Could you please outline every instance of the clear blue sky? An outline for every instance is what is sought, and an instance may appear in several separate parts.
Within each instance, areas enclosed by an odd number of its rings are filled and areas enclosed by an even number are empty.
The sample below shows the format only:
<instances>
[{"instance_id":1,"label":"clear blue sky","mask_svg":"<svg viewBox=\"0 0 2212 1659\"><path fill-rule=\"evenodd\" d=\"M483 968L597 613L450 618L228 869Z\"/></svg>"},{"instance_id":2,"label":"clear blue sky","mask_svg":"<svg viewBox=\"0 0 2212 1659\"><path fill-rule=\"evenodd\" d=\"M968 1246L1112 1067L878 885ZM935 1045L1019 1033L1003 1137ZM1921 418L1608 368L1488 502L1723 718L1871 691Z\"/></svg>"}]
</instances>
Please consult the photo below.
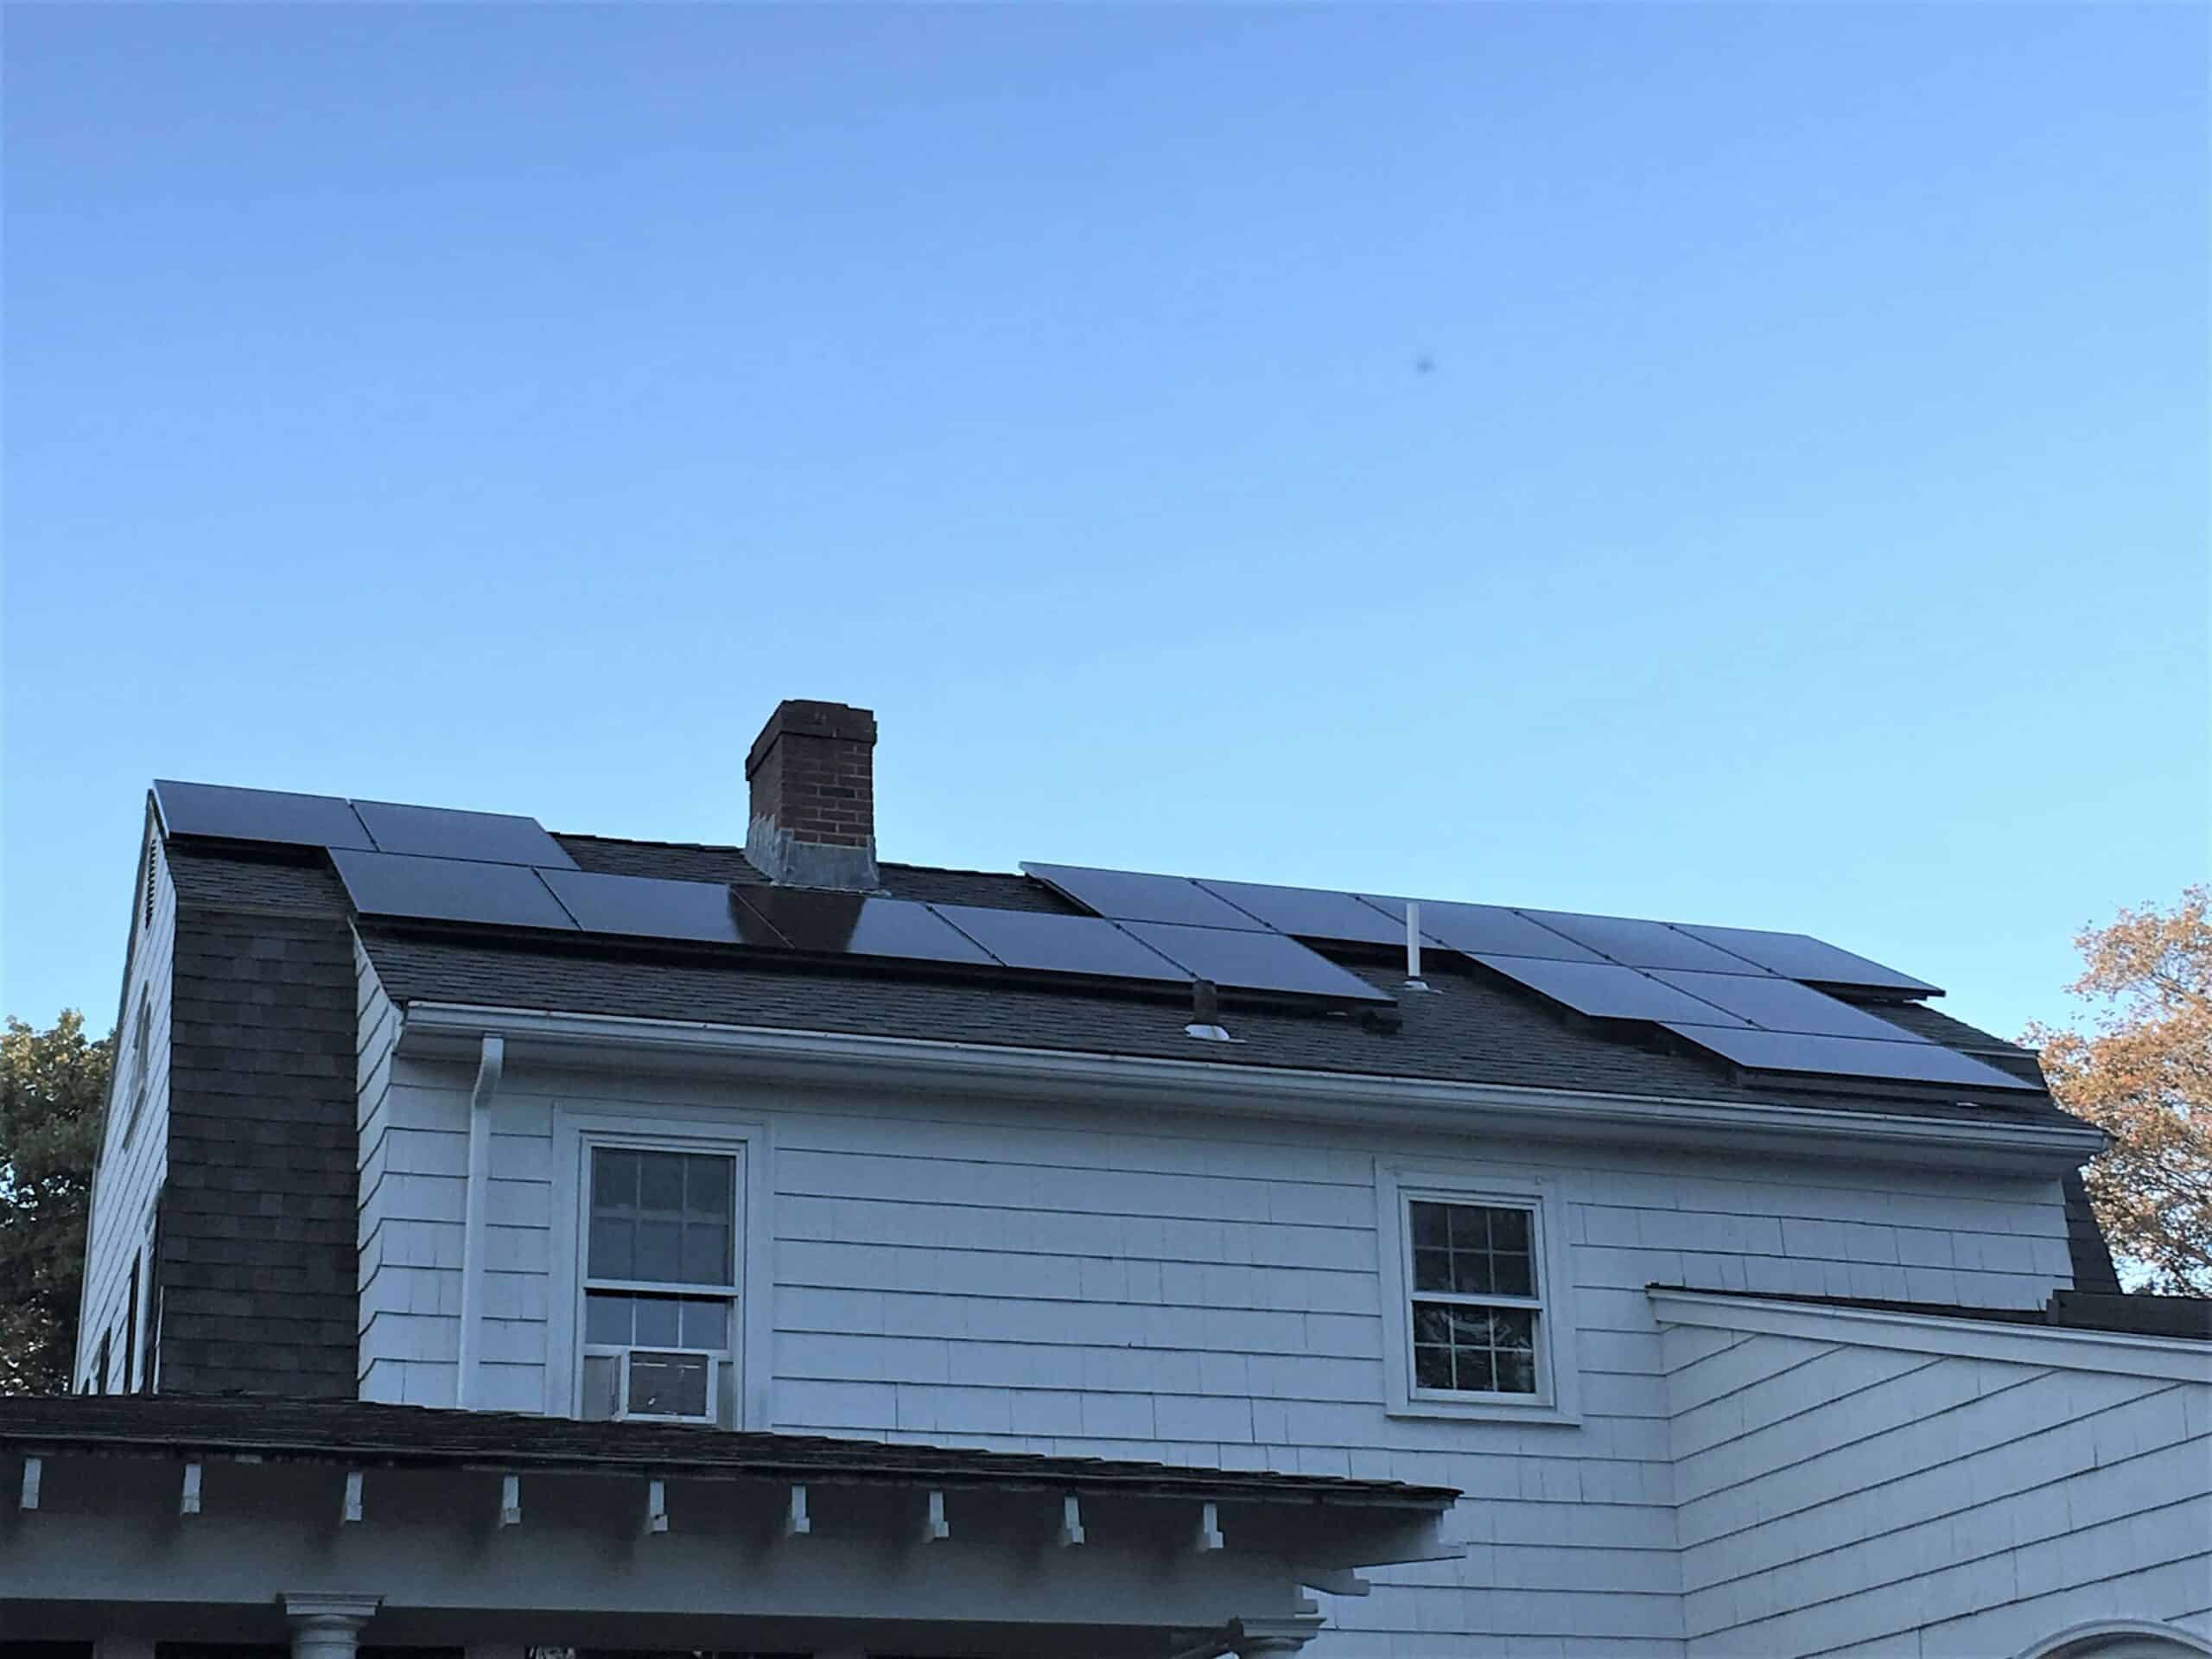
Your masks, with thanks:
<instances>
[{"instance_id":1,"label":"clear blue sky","mask_svg":"<svg viewBox=\"0 0 2212 1659\"><path fill-rule=\"evenodd\" d=\"M1771 5L1412 9L11 8L6 20L5 1009L43 1023L66 1004L112 1021L143 787L156 775L531 812L553 828L718 842L743 837L745 747L780 696L841 698L879 711L879 838L887 857L997 868L1034 857L1812 931L1953 987L1952 1011L2005 1030L2065 1011L2073 930L2122 903L2168 899L2207 868L2207 13L2201 8Z\"/></svg>"}]
</instances>

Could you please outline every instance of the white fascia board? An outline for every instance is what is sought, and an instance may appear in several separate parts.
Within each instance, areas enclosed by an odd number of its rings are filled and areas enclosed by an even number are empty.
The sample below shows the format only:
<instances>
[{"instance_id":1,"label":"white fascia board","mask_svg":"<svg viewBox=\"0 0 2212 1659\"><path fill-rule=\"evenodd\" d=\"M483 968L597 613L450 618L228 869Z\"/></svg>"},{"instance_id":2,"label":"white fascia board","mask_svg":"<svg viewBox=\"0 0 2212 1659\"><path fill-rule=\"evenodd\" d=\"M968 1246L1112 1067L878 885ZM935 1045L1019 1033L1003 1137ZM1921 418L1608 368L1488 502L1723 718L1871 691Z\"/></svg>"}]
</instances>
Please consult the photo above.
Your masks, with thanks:
<instances>
[{"instance_id":1,"label":"white fascia board","mask_svg":"<svg viewBox=\"0 0 2212 1659\"><path fill-rule=\"evenodd\" d=\"M1997 1360L2049 1369L2086 1370L2212 1385L2212 1343L2180 1338L2155 1337L1895 1311L1828 1306L1686 1290L1653 1288L1647 1293L1659 1322L1942 1356Z\"/></svg>"},{"instance_id":2,"label":"white fascia board","mask_svg":"<svg viewBox=\"0 0 2212 1659\"><path fill-rule=\"evenodd\" d=\"M1778 1103L1618 1095L946 1041L416 1001L402 1011L401 1052L426 1058L473 1058L486 1033L505 1038L512 1062L591 1068L619 1058L624 1065L881 1087L894 1075L915 1089L1017 1096L1047 1090L1057 1099L1218 1111L1261 1116L1567 1140L1604 1140L1740 1152L1751 1148L1863 1161L1886 1157L1924 1169L1937 1163L1978 1171L2053 1176L2074 1169L2104 1147L2102 1132L2072 1123L2026 1123L1835 1110Z\"/></svg>"}]
</instances>

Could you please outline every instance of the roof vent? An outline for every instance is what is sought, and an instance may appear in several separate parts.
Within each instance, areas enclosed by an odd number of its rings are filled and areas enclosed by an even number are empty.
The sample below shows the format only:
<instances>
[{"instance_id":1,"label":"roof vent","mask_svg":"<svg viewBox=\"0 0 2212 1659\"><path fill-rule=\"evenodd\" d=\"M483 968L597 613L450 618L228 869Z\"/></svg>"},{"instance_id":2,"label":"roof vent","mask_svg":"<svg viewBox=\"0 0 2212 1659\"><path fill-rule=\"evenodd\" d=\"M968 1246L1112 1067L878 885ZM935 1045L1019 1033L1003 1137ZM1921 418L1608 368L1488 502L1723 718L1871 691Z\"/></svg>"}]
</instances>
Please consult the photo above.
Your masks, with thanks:
<instances>
[{"instance_id":1,"label":"roof vent","mask_svg":"<svg viewBox=\"0 0 2212 1659\"><path fill-rule=\"evenodd\" d=\"M1426 983L1422 976L1420 921L1421 906L1418 901L1408 901L1405 911L1407 970L1403 988L1418 993L1432 992L1433 988Z\"/></svg>"},{"instance_id":2,"label":"roof vent","mask_svg":"<svg viewBox=\"0 0 2212 1659\"><path fill-rule=\"evenodd\" d=\"M1231 1036L1219 1022L1218 989L1214 982L1200 978L1194 980L1192 987L1192 1020L1185 1028L1186 1035L1197 1039L1220 1042L1236 1042L1241 1040Z\"/></svg>"}]
</instances>

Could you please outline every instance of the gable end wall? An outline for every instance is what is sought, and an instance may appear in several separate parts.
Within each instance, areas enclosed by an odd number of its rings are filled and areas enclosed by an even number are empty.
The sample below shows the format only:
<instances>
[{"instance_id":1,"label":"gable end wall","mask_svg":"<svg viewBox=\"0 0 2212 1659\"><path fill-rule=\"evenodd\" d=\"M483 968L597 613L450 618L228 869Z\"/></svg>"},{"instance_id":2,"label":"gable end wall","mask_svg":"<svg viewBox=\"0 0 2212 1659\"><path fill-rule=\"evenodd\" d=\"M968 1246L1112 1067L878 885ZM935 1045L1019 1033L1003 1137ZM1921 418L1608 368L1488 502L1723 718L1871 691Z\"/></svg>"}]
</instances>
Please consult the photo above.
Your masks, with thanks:
<instances>
[{"instance_id":1,"label":"gable end wall","mask_svg":"<svg viewBox=\"0 0 2212 1659\"><path fill-rule=\"evenodd\" d=\"M135 1351L143 1372L147 1328L155 1317L154 1300L142 1283L141 1331L135 1344L125 1338L133 1275L141 1273L151 1230L155 1198L166 1176L172 983L171 951L176 893L158 841L149 840L134 895L131 945L117 1025L116 1068L103 1123L101 1150L94 1178L73 1386L80 1390L93 1389L102 1337L108 1338L108 1373L96 1381L99 1392L125 1391L137 1381L125 1376L125 1357ZM123 1093L133 1066L136 1016L143 995L149 1011L145 1096L137 1123L130 1124L130 1102ZM150 914L140 909L138 896L150 876L153 899Z\"/></svg>"}]
</instances>

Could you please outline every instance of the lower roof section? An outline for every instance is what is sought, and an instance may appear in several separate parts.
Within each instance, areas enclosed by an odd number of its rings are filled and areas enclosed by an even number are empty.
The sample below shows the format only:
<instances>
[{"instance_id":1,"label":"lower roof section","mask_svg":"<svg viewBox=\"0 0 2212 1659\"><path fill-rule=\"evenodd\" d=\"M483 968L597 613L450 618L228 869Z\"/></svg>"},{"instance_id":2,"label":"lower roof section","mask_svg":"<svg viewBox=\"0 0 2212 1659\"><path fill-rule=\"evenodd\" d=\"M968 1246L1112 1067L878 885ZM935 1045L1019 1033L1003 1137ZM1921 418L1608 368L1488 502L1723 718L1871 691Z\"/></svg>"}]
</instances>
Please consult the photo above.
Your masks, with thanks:
<instances>
[{"instance_id":1,"label":"lower roof section","mask_svg":"<svg viewBox=\"0 0 2212 1659\"><path fill-rule=\"evenodd\" d=\"M2135 1336L2184 1338L2212 1342L2212 1298L2075 1291L2056 1291L2042 1309L1974 1307L1957 1305L1793 1294L1654 1286L1650 1289L1748 1301L1786 1303L1941 1319L1964 1319Z\"/></svg>"},{"instance_id":2,"label":"lower roof section","mask_svg":"<svg viewBox=\"0 0 2212 1659\"><path fill-rule=\"evenodd\" d=\"M1179 1651L1287 1653L1321 1625L1307 1587L1360 1595L1364 1567L1459 1560L1466 1546L1444 1536L1454 1491L1390 1482L500 1414L257 1396L140 1396L0 1399L0 1488L8 1495L0 1580L0 1622L14 1638L181 1635L238 1645L283 1638L289 1616L340 1598L378 1645L512 1643L772 1652L869 1651L933 1659L1152 1659Z\"/></svg>"},{"instance_id":3,"label":"lower roof section","mask_svg":"<svg viewBox=\"0 0 2212 1659\"><path fill-rule=\"evenodd\" d=\"M1439 1512L1458 1499L1457 1490L1394 1482L756 1433L694 1426L563 1419L359 1402L162 1395L0 1397L0 1443L23 1452L68 1450L322 1461L379 1467L487 1466L538 1471L631 1473L779 1482L1020 1489L1244 1503L1340 1503Z\"/></svg>"},{"instance_id":4,"label":"lower roof section","mask_svg":"<svg viewBox=\"0 0 2212 1659\"><path fill-rule=\"evenodd\" d=\"M1996 1361L2054 1370L2090 1371L2212 1386L2212 1325L2207 1322L2208 1304L2190 1299L2057 1294L2044 1308L2001 1310L1948 1305L1655 1286L1647 1290L1654 1314L1661 1325L1688 1325L1751 1335L1778 1336L1824 1344Z\"/></svg>"}]
</instances>

